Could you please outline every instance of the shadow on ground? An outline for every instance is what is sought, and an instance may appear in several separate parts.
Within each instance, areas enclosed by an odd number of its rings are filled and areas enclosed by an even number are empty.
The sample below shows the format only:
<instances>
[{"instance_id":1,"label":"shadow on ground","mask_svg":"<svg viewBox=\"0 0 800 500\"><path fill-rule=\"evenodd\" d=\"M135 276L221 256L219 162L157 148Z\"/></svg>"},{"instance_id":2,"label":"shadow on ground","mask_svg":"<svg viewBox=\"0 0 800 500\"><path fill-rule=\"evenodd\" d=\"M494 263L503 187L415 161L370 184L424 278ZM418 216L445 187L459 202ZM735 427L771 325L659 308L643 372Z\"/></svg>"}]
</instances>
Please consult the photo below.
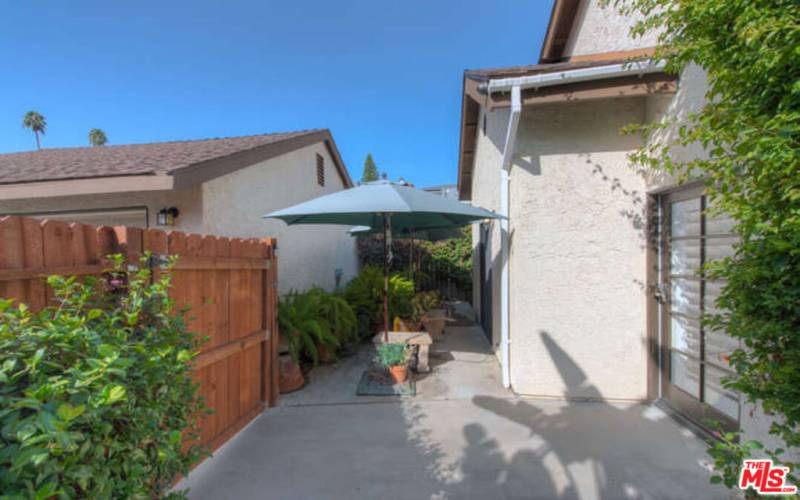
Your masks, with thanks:
<instances>
[{"instance_id":1,"label":"shadow on ground","mask_svg":"<svg viewBox=\"0 0 800 500\"><path fill-rule=\"evenodd\" d=\"M557 360L567 391L563 400L522 399L501 388L499 368L481 329L474 326L449 328L445 341L435 349L433 373L418 380L416 398L355 397L355 386L370 355L368 350L335 366L316 371L307 389L284 397L281 406L265 413L178 485L190 488L190 498L362 499L622 499L626 498L693 499L725 498L726 491L709 484L703 443L656 408L645 405L570 401L571 394L599 394L584 373L547 333L539 332L552 357Z\"/></svg>"}]
</instances>

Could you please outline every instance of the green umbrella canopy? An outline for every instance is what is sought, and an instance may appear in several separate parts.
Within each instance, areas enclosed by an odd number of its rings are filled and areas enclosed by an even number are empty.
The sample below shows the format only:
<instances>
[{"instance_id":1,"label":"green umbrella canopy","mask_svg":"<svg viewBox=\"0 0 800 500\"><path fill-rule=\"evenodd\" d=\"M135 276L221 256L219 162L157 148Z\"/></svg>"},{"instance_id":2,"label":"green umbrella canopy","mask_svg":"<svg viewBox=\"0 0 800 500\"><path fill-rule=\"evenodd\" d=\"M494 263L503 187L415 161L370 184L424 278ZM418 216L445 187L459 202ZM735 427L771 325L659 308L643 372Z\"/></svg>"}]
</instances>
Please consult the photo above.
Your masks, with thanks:
<instances>
[{"instance_id":1,"label":"green umbrella canopy","mask_svg":"<svg viewBox=\"0 0 800 500\"><path fill-rule=\"evenodd\" d=\"M407 229L393 229L393 238L413 238L417 240L421 240L433 242L462 237L462 232L457 228L450 227L446 228L432 228L416 230ZM373 228L366 226L357 226L347 231L352 237L365 236L371 234L380 234L383 232L382 228Z\"/></svg>"},{"instance_id":2,"label":"green umbrella canopy","mask_svg":"<svg viewBox=\"0 0 800 500\"><path fill-rule=\"evenodd\" d=\"M462 226L478 220L502 217L493 212L407 186L385 181L376 181L327 195L265 215L264 218L278 218L289 224L334 224L378 228L383 226L384 214L391 214L391 230L413 229Z\"/></svg>"}]
</instances>

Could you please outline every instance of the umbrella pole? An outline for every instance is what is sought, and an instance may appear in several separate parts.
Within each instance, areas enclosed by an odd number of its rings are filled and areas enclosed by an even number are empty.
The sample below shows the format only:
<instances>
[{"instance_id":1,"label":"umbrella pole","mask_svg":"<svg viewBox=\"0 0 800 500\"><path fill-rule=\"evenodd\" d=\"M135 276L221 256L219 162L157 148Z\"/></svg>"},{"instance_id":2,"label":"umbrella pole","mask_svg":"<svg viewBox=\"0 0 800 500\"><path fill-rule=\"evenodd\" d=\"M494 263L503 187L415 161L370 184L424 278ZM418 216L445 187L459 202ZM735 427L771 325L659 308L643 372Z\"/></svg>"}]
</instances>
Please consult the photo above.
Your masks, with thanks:
<instances>
[{"instance_id":1,"label":"umbrella pole","mask_svg":"<svg viewBox=\"0 0 800 500\"><path fill-rule=\"evenodd\" d=\"M414 263L414 231L413 228L410 232L411 236L410 245L410 270L412 282L415 292L416 290L415 272Z\"/></svg>"},{"instance_id":2,"label":"umbrella pole","mask_svg":"<svg viewBox=\"0 0 800 500\"><path fill-rule=\"evenodd\" d=\"M388 215L384 213L383 222L383 234L384 256L384 290L383 305L384 327L384 342L388 344L389 320L388 295L389 291L389 251L387 238L390 233L390 220Z\"/></svg>"}]
</instances>

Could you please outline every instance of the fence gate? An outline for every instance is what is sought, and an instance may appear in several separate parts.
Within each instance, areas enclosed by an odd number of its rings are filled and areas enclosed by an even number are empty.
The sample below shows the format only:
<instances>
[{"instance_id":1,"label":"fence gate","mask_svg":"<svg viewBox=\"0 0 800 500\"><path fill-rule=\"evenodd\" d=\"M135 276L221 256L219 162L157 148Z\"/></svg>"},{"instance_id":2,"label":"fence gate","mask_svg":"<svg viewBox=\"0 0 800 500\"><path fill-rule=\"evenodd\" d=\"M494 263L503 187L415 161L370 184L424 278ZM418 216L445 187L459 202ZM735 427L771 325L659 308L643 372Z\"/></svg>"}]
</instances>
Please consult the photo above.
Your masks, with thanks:
<instances>
[{"instance_id":1,"label":"fence gate","mask_svg":"<svg viewBox=\"0 0 800 500\"><path fill-rule=\"evenodd\" d=\"M0 217L0 297L13 298L38 310L52 301L52 293L45 284L48 275L98 275L108 268L107 255L117 253L125 255L129 263L138 264L142 252L149 251L157 255L179 255L173 273L171 293L178 307L192 306L186 318L190 330L208 338L195 362L195 376L208 405L215 412L201 421L201 441L214 450L260 413L265 405L274 406L278 398L277 265L274 239L239 239L126 227L98 227L52 220L44 221L14 216Z\"/></svg>"}]
</instances>

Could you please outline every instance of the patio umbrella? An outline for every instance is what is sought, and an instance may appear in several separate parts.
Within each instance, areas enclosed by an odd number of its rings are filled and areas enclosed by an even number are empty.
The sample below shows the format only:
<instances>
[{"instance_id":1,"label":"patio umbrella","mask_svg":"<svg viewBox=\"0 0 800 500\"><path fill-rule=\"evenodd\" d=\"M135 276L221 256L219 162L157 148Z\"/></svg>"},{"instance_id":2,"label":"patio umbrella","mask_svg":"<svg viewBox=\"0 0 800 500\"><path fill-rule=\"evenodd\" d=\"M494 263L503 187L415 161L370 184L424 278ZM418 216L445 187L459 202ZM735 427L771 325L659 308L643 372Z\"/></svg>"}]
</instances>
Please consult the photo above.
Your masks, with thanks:
<instances>
[{"instance_id":1,"label":"patio umbrella","mask_svg":"<svg viewBox=\"0 0 800 500\"><path fill-rule=\"evenodd\" d=\"M442 228L437 228L417 229L413 228L393 229L393 237L402 239L405 238L434 242L461 237L462 234L457 227L446 227ZM353 237L382 233L382 227L376 228L365 226L356 226L347 231Z\"/></svg>"},{"instance_id":2,"label":"patio umbrella","mask_svg":"<svg viewBox=\"0 0 800 500\"><path fill-rule=\"evenodd\" d=\"M330 224L381 228L384 235L384 341L388 340L389 323L388 312L388 267L391 257L389 244L393 231L462 226L478 220L501 217L496 213L410 187L386 181L376 181L313 199L297 205L264 215L263 218L277 218L289 224Z\"/></svg>"}]
</instances>

